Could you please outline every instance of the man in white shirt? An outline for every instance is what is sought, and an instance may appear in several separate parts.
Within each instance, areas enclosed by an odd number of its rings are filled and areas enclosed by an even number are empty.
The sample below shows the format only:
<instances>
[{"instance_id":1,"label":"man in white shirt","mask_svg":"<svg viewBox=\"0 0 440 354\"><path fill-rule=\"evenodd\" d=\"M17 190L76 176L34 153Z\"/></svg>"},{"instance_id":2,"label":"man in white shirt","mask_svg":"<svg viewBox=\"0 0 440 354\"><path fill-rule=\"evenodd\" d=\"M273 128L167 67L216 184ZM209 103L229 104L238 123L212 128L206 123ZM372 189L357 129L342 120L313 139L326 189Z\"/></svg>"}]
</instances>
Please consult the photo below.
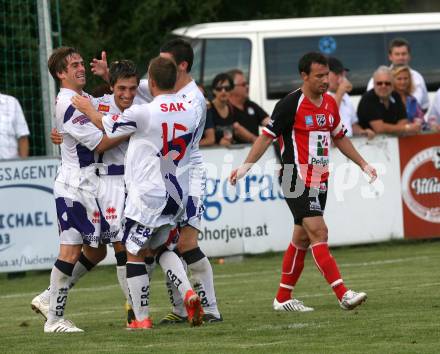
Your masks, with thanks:
<instances>
[{"instance_id":1,"label":"man in white shirt","mask_svg":"<svg viewBox=\"0 0 440 354\"><path fill-rule=\"evenodd\" d=\"M396 38L391 41L389 45L389 49L388 58L391 63L391 67L398 65L404 65L408 66L411 59L411 54L410 45L408 41L402 38ZM428 93L425 81L422 75L417 71L411 68L410 70L412 79L415 89L412 95L414 96L424 112L428 111L429 105L429 100ZM371 78L368 83L367 90L371 90L374 86L373 78Z\"/></svg>"},{"instance_id":2,"label":"man in white shirt","mask_svg":"<svg viewBox=\"0 0 440 354\"><path fill-rule=\"evenodd\" d=\"M3 94L0 93L0 160L6 159L25 158L29 156L29 129L19 102L15 97Z\"/></svg>"},{"instance_id":3,"label":"man in white shirt","mask_svg":"<svg viewBox=\"0 0 440 354\"><path fill-rule=\"evenodd\" d=\"M76 107L89 117L100 128L104 128L107 135L115 138L132 134L126 156L125 180L127 187L127 197L125 211L125 221L123 242L127 250L127 280L136 319L129 325L129 329L148 329L152 327L152 322L149 316L149 279L144 261L146 254L157 253L157 259L168 278L175 285L184 301L190 325L201 325L203 313L200 298L192 289L182 264L176 254L164 247L170 232L185 215L186 206L190 198L190 164L192 147L196 142L198 122L198 115L193 105L174 93L177 69L175 62L168 58L157 57L150 62L148 85L154 100L150 103L132 106L121 115L103 115L98 112L81 96L76 96L72 101Z\"/></svg>"},{"instance_id":4,"label":"man in white shirt","mask_svg":"<svg viewBox=\"0 0 440 354\"><path fill-rule=\"evenodd\" d=\"M194 56L193 49L189 43L181 39L174 39L164 44L160 50L160 56L171 58L176 62L178 70L175 90L179 96L185 99L195 107L197 114L197 131L194 143L191 150L190 175L190 196L185 216L181 225L180 236L177 247L178 251L186 263L191 274L191 279L197 292L202 299L202 303L204 310L204 322L209 323L223 321L222 317L218 309L214 286L212 267L208 259L198 245L198 234L201 229L201 218L204 210L202 199L205 193L206 173L199 147L199 142L203 134L206 118L206 103L205 98L190 74ZM168 291L172 294L170 298L173 307L172 311L160 322L163 324L170 324L186 322L186 310L178 292L171 282L167 282ZM133 104L147 103L152 101L152 96L149 90L148 80L140 80L137 94ZM108 76L105 52L100 60L94 59L92 65L92 71L96 74L101 76L108 81Z\"/></svg>"},{"instance_id":5,"label":"man in white shirt","mask_svg":"<svg viewBox=\"0 0 440 354\"><path fill-rule=\"evenodd\" d=\"M57 332L61 333L78 332L83 332L70 321L64 319L64 311L69 291L72 274L84 265L91 263L81 252L82 248L88 248L91 254L98 250L101 230L101 215L97 201L99 190L99 179L96 173L96 155L118 145L126 138L110 139L94 126L87 117L73 107L71 103L71 98L76 95L83 95L89 97L82 89L86 83L84 61L76 49L69 47L60 47L53 52L48 61L48 68L53 78L59 82L60 88L56 102L56 123L58 131L63 134L63 142L61 146L61 164L55 181L54 190L60 236L60 251L51 273L50 282L50 296L48 316L44 328L44 332L49 333Z\"/></svg>"},{"instance_id":6,"label":"man in white shirt","mask_svg":"<svg viewBox=\"0 0 440 354\"><path fill-rule=\"evenodd\" d=\"M352 86L346 75L347 68L344 67L341 61L334 57L328 57L329 71L329 80L328 93L333 96L339 108L339 112L343 123L347 131L346 136L351 137L354 135L363 135L370 139L374 138L375 134L370 128L362 129L358 123L358 118L348 93L352 91Z\"/></svg>"},{"instance_id":7,"label":"man in white shirt","mask_svg":"<svg viewBox=\"0 0 440 354\"><path fill-rule=\"evenodd\" d=\"M122 219L125 202L124 161L128 145L126 140L119 145L100 154L97 160L97 172L99 176L99 190L97 199L100 211L100 247L96 249L85 246L70 279L69 288L73 287L81 277L88 273L93 267L105 258L107 249L106 244L112 243L117 264L116 268L118 281L128 304L130 303L126 275L126 254L125 247L121 245L122 235ZM127 59L111 63L110 70L110 87L114 94L92 99L93 105L99 112L115 115L119 114L132 105L139 82L139 78L135 64ZM50 287L34 298L31 303L32 309L47 319L49 307ZM51 136L54 143L60 145L63 141L63 136L54 129ZM127 324L134 316L128 305Z\"/></svg>"}]
</instances>

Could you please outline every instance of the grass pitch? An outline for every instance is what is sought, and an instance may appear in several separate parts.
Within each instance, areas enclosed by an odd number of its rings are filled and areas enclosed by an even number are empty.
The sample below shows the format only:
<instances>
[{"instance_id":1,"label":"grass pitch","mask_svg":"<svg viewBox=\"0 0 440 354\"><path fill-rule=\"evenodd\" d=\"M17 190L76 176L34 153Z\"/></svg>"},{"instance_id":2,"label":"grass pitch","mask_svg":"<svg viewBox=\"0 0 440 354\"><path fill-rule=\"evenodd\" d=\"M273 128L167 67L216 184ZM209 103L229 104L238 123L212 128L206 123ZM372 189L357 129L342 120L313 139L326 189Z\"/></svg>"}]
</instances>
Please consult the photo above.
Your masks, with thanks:
<instances>
[{"instance_id":1,"label":"grass pitch","mask_svg":"<svg viewBox=\"0 0 440 354\"><path fill-rule=\"evenodd\" d=\"M244 258L244 262L213 264L218 302L225 322L191 328L186 325L162 326L156 325L152 331L129 332L124 329L123 297L116 280L115 268L111 266L99 267L83 278L71 292L65 315L86 332L82 334L43 334L43 320L30 310L30 300L48 285L49 272L30 272L25 278L8 280L5 275L0 275L0 352L80 353L240 353L431 353L440 352L440 278L439 274L440 254L440 242L432 242L396 243L368 246L332 249L346 284L357 291L366 291L369 297L366 303L354 311L344 311L339 308L335 297L313 263L311 255L307 255L305 269L295 291L295 296L316 309L311 313L275 313L271 306L279 281L282 254L272 254ZM151 313L156 324L169 310L168 299L161 272L158 267L151 288Z\"/></svg>"}]
</instances>

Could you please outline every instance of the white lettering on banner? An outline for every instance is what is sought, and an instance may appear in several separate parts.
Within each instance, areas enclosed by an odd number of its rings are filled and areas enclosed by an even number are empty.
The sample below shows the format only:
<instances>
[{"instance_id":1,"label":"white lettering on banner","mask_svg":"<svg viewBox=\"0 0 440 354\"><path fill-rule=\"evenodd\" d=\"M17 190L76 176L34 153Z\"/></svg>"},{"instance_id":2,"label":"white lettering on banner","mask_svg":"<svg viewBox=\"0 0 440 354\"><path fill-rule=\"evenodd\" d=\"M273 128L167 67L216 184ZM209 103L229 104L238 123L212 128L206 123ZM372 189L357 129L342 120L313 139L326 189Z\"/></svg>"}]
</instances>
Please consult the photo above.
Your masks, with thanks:
<instances>
[{"instance_id":1,"label":"white lettering on banner","mask_svg":"<svg viewBox=\"0 0 440 354\"><path fill-rule=\"evenodd\" d=\"M440 193L440 183L437 177L432 177L430 178L422 178L416 179L411 182L411 187L416 191L414 192L418 195L429 194Z\"/></svg>"},{"instance_id":2,"label":"white lettering on banner","mask_svg":"<svg viewBox=\"0 0 440 354\"><path fill-rule=\"evenodd\" d=\"M434 223L440 223L440 206L435 198L439 198L434 194L440 193L440 184L438 178L431 174L439 174L438 169L439 147L429 147L415 154L407 163L402 173L402 194L404 202L413 214L426 221ZM419 173L426 176L415 178L415 173ZM435 202L438 206L434 206ZM414 196L412 191L415 192ZM421 196L421 198L416 197Z\"/></svg>"}]
</instances>

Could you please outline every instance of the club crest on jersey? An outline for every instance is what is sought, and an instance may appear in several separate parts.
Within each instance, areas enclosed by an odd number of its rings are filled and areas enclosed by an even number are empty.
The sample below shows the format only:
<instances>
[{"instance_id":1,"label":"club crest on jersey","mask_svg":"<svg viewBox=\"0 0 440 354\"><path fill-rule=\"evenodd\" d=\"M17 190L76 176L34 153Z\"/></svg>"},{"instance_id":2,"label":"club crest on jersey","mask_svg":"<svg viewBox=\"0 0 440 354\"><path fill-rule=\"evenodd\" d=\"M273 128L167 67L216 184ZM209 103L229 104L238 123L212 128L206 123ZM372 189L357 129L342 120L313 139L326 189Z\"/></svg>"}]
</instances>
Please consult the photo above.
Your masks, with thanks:
<instances>
[{"instance_id":1,"label":"club crest on jersey","mask_svg":"<svg viewBox=\"0 0 440 354\"><path fill-rule=\"evenodd\" d=\"M252 107L248 107L247 111L249 115L255 115L255 111Z\"/></svg>"},{"instance_id":2,"label":"club crest on jersey","mask_svg":"<svg viewBox=\"0 0 440 354\"><path fill-rule=\"evenodd\" d=\"M114 121L117 121L119 117L119 115L114 115L110 118Z\"/></svg>"},{"instance_id":3,"label":"club crest on jersey","mask_svg":"<svg viewBox=\"0 0 440 354\"><path fill-rule=\"evenodd\" d=\"M313 124L313 116L311 115L306 115L305 118L305 122L306 126L312 126Z\"/></svg>"},{"instance_id":4,"label":"club crest on jersey","mask_svg":"<svg viewBox=\"0 0 440 354\"><path fill-rule=\"evenodd\" d=\"M316 119L318 126L322 127L325 126L326 122L326 119L325 114L316 114Z\"/></svg>"},{"instance_id":5,"label":"club crest on jersey","mask_svg":"<svg viewBox=\"0 0 440 354\"><path fill-rule=\"evenodd\" d=\"M102 104L99 104L98 109L99 112L107 112L107 114L110 110L110 106Z\"/></svg>"}]
</instances>

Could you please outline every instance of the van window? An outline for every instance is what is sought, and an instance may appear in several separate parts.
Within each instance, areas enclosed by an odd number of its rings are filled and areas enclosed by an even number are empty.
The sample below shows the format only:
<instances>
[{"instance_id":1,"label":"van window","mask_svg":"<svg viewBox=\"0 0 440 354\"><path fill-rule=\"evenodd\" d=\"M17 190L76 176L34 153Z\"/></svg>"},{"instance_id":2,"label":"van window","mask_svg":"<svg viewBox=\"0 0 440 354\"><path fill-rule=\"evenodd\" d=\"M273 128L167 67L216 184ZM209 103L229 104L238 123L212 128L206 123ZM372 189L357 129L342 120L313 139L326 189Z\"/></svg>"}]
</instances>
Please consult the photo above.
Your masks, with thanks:
<instances>
[{"instance_id":1,"label":"van window","mask_svg":"<svg viewBox=\"0 0 440 354\"><path fill-rule=\"evenodd\" d=\"M230 39L203 39L203 46L201 41L193 41L192 44L195 53L194 64L192 72L195 80L202 83L206 88L210 88L212 81L217 74L238 68L242 70L248 79L249 73L251 54L251 43L248 39L232 38Z\"/></svg>"},{"instance_id":2,"label":"van window","mask_svg":"<svg viewBox=\"0 0 440 354\"><path fill-rule=\"evenodd\" d=\"M429 90L436 90L440 84L440 73L438 69L438 58L440 58L440 47L432 44L440 42L440 31L419 31L417 32L405 32L362 34L315 36L311 37L269 38L264 40L264 46L266 73L267 99L278 99L283 97L289 92L301 86L301 79L297 68L300 57L305 53L311 51L317 51L339 58L350 71L348 76L353 85L352 94L356 95L361 94L365 91L367 84L375 69L380 65L388 65L388 42L395 37L403 37L410 42L412 49L412 60L410 65L424 75Z\"/></svg>"}]
</instances>

